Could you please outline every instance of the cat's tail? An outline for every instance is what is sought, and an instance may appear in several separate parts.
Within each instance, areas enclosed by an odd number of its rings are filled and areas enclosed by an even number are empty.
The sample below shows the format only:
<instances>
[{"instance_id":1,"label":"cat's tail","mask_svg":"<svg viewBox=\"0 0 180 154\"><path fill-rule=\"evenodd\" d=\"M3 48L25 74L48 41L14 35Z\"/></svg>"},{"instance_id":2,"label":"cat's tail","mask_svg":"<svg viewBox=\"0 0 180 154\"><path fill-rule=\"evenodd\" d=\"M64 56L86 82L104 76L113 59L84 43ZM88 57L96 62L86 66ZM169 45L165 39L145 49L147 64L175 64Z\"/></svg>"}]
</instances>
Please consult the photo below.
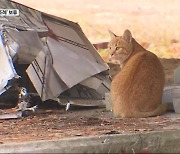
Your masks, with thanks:
<instances>
[{"instance_id":1,"label":"cat's tail","mask_svg":"<svg viewBox=\"0 0 180 154\"><path fill-rule=\"evenodd\" d=\"M161 104L157 107L157 108L152 111L146 112L134 112L134 116L132 117L141 118L150 117L154 116L158 116L163 114L169 109L170 105L171 104L165 103Z\"/></svg>"}]
</instances>

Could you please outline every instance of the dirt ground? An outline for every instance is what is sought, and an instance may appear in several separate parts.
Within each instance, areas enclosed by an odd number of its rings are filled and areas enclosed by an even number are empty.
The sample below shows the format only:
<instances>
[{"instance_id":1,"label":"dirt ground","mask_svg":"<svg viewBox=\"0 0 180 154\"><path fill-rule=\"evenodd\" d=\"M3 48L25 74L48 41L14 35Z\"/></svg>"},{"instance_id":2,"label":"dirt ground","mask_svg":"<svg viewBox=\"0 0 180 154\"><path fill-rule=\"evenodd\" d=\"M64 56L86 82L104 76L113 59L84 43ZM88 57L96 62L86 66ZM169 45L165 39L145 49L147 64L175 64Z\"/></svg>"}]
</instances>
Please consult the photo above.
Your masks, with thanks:
<instances>
[{"instance_id":1,"label":"dirt ground","mask_svg":"<svg viewBox=\"0 0 180 154\"><path fill-rule=\"evenodd\" d=\"M61 107L55 108L51 108L48 106L37 110L37 112L29 115L21 119L0 120L0 144L11 143L17 143L26 141L49 140L59 139L72 137L91 136L103 135L112 134L121 134L134 133L154 131L169 130L175 129L175 127L180 121L180 119L173 119L166 116L161 116L149 118L141 118L137 119L129 118L117 118L113 117L112 113L105 110L105 108L99 108L89 109L77 108L69 111L65 111L65 109Z\"/></svg>"}]
</instances>

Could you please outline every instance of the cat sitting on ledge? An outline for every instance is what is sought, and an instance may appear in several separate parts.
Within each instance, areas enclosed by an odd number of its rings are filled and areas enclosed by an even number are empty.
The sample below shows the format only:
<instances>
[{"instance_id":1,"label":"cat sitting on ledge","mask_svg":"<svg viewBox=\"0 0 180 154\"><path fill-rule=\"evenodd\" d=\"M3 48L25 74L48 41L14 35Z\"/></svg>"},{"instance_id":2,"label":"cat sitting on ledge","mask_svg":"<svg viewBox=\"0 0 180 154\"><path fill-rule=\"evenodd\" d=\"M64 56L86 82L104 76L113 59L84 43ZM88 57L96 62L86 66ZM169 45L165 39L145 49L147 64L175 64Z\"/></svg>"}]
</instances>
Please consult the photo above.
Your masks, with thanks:
<instances>
[{"instance_id":1,"label":"cat sitting on ledge","mask_svg":"<svg viewBox=\"0 0 180 154\"><path fill-rule=\"evenodd\" d=\"M167 111L168 105L166 104L162 104L162 100L163 90L165 82L165 77L163 68L157 56L151 52L145 49L138 43L136 41L132 36L130 30L125 30L123 36L116 36L113 32L109 31L111 38L111 40L108 45L109 50L110 54L110 59L112 63L119 64L122 70L114 77L111 86L111 90L112 108L114 116L119 117L128 117L135 118L155 116L161 115Z\"/></svg>"}]
</instances>

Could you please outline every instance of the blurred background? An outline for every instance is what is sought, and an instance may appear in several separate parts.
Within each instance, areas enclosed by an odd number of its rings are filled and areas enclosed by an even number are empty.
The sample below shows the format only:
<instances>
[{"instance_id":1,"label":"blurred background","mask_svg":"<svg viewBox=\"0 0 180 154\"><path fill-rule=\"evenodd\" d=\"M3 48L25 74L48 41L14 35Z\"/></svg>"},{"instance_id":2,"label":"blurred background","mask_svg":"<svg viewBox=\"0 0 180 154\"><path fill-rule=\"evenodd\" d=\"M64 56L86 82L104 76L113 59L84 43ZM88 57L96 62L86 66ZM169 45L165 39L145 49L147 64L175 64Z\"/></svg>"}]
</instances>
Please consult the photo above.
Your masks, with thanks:
<instances>
[{"instance_id":1,"label":"blurred background","mask_svg":"<svg viewBox=\"0 0 180 154\"><path fill-rule=\"evenodd\" d=\"M108 32L108 28L109 29L118 35L122 35L122 34L125 29L129 29L132 33L133 37L142 45L147 49L153 52L162 58L180 58L180 10L179 8L180 4L180 0L113 0L63 0L40 0L42 1L30 0L27 1L23 0L13 0L46 13L52 14L79 23L83 31L91 42L92 43L96 43L109 41L110 39ZM99 50L102 57L108 62L108 52L105 50Z\"/></svg>"}]
</instances>

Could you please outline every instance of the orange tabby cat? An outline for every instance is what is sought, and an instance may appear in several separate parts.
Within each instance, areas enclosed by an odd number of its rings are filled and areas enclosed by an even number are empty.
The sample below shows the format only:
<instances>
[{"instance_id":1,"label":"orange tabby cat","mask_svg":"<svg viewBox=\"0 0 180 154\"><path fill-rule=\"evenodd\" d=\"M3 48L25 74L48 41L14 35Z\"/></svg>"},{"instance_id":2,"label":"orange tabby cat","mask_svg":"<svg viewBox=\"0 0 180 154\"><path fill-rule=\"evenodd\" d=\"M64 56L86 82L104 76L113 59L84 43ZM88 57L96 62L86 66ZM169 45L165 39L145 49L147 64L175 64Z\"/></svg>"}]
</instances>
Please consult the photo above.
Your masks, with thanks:
<instances>
[{"instance_id":1,"label":"orange tabby cat","mask_svg":"<svg viewBox=\"0 0 180 154\"><path fill-rule=\"evenodd\" d=\"M111 40L108 45L110 53L110 60L114 63L119 63L122 69L114 78L111 85L111 93L113 114L117 117L136 117L134 118L144 117L155 116L163 114L167 109L167 104L161 104L164 85L165 81L165 77L164 73L163 68L157 56L150 52L145 49L139 44L136 41L132 36L130 30L125 30L123 36L117 36L113 33L109 31L111 36Z\"/></svg>"}]
</instances>

